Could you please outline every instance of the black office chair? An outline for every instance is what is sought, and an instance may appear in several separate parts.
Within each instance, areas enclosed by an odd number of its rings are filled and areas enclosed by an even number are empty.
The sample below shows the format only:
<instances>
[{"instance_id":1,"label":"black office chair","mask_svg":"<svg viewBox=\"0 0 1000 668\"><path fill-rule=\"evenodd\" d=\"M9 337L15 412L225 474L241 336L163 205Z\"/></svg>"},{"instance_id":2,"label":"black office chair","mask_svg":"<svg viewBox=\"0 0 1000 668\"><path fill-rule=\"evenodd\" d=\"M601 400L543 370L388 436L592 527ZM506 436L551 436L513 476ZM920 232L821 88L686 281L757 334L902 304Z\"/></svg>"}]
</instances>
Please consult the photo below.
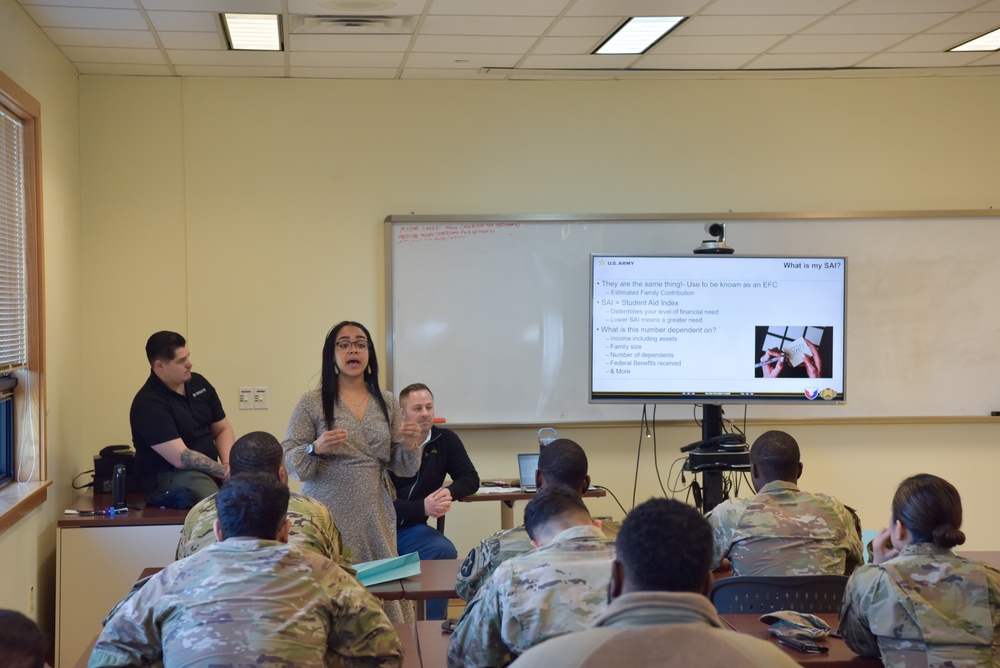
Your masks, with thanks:
<instances>
[{"instance_id":1,"label":"black office chair","mask_svg":"<svg viewBox=\"0 0 1000 668\"><path fill-rule=\"evenodd\" d=\"M792 610L809 613L838 613L848 578L844 575L807 575L803 576L734 576L715 581L708 596L720 614L737 613L763 614L778 610Z\"/></svg>"}]
</instances>

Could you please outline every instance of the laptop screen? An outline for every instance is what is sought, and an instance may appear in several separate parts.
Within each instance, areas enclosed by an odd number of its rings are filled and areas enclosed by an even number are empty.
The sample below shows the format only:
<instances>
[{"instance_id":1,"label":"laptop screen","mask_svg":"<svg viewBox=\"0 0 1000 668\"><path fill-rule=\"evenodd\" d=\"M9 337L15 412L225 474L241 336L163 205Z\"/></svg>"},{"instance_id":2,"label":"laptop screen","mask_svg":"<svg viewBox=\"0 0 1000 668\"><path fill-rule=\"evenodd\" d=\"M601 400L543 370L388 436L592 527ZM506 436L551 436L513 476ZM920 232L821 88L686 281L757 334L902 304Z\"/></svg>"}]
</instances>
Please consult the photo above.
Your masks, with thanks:
<instances>
[{"instance_id":1,"label":"laptop screen","mask_svg":"<svg viewBox=\"0 0 1000 668\"><path fill-rule=\"evenodd\" d=\"M529 488L533 489L535 486L535 473L537 469L539 454L533 453L531 454L518 454L518 461L520 484L521 488Z\"/></svg>"}]
</instances>

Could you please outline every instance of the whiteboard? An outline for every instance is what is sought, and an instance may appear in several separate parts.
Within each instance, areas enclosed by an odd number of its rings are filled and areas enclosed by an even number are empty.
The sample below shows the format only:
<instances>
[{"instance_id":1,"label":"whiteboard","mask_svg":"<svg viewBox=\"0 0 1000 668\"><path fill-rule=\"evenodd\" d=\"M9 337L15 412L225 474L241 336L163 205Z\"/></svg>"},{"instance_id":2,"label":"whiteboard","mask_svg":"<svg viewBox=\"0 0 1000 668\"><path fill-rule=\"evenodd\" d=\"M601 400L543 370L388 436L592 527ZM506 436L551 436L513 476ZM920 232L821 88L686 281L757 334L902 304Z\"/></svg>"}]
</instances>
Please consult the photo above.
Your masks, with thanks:
<instances>
[{"instance_id":1,"label":"whiteboard","mask_svg":"<svg viewBox=\"0 0 1000 668\"><path fill-rule=\"evenodd\" d=\"M434 391L440 415L459 425L548 425L639 420L642 406L589 404L589 254L688 254L709 236L702 227L707 219L727 222L727 242L738 254L845 255L848 260L845 404L750 405L748 417L830 418L988 415L1000 405L1000 297L1000 218L992 211L967 212L909 212L884 216L872 214L790 214L659 216L391 216L385 219L388 382L395 392L411 382L424 382ZM692 416L692 405L660 404L657 419L686 419Z\"/></svg>"}]
</instances>

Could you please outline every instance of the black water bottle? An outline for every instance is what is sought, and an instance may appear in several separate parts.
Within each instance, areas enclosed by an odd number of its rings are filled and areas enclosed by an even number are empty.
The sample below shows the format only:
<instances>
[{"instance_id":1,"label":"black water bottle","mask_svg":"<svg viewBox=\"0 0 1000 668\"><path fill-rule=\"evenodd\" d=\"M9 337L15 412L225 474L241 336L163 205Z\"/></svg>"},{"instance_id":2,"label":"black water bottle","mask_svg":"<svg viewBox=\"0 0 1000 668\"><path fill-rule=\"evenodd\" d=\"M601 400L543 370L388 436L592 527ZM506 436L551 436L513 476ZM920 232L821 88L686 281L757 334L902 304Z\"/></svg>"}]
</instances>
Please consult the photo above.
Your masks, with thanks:
<instances>
[{"instance_id":1,"label":"black water bottle","mask_svg":"<svg viewBox=\"0 0 1000 668\"><path fill-rule=\"evenodd\" d=\"M118 510L127 507L126 500L126 468L125 464L119 463L114 466L114 472L112 484L112 508Z\"/></svg>"}]
</instances>

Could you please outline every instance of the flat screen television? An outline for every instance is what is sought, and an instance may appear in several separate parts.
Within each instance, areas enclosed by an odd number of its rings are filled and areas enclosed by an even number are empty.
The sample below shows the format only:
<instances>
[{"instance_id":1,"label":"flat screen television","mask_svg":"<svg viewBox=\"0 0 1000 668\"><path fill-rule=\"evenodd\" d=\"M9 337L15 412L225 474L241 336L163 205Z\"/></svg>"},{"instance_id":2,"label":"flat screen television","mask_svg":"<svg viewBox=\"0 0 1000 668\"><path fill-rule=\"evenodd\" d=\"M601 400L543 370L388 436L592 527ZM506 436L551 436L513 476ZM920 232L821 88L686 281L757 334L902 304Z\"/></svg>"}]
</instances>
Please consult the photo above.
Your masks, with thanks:
<instances>
[{"instance_id":1,"label":"flat screen television","mask_svg":"<svg viewBox=\"0 0 1000 668\"><path fill-rule=\"evenodd\" d=\"M595 254L591 255L590 362L590 402L655 403L681 402L711 404L772 402L833 404L845 402L846 257L777 257L721 255L686 256Z\"/></svg>"}]
</instances>

